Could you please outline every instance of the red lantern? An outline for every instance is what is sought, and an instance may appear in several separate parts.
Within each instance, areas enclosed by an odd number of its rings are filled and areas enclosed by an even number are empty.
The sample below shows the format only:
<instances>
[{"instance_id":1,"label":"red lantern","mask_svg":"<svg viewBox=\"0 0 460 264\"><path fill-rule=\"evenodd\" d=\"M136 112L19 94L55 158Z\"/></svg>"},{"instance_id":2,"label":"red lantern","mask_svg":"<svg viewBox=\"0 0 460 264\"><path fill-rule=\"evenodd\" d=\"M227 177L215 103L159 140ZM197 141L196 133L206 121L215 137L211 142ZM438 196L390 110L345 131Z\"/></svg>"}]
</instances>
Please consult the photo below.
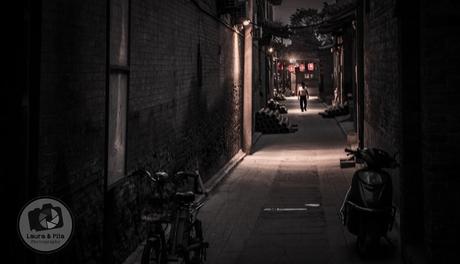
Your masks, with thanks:
<instances>
[{"instance_id":1,"label":"red lantern","mask_svg":"<svg viewBox=\"0 0 460 264\"><path fill-rule=\"evenodd\" d=\"M308 63L307 67L308 69L308 71L314 71L314 63Z\"/></svg>"},{"instance_id":2,"label":"red lantern","mask_svg":"<svg viewBox=\"0 0 460 264\"><path fill-rule=\"evenodd\" d=\"M278 70L283 70L284 68L282 63L278 63Z\"/></svg>"},{"instance_id":3,"label":"red lantern","mask_svg":"<svg viewBox=\"0 0 460 264\"><path fill-rule=\"evenodd\" d=\"M305 70L305 63L304 65L303 63L299 65L299 70L300 72L304 72Z\"/></svg>"}]
</instances>

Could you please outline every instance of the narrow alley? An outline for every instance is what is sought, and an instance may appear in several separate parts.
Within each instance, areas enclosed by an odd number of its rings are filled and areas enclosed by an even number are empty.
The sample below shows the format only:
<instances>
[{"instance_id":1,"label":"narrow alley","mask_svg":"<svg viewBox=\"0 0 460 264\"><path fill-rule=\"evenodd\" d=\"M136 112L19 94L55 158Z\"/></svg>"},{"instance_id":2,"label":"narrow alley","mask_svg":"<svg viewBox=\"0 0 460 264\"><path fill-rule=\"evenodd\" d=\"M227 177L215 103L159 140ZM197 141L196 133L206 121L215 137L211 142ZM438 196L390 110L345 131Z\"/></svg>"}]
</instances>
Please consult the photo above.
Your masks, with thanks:
<instances>
[{"instance_id":1,"label":"narrow alley","mask_svg":"<svg viewBox=\"0 0 460 264\"><path fill-rule=\"evenodd\" d=\"M3 9L13 18L5 19L5 74L1 105L3 163L0 188L5 223L0 246L6 253L2 258L20 264L396 264L450 264L459 262L460 210L458 155L460 148L459 74L460 56L460 1L348 0L18 0Z\"/></svg>"},{"instance_id":2,"label":"narrow alley","mask_svg":"<svg viewBox=\"0 0 460 264\"><path fill-rule=\"evenodd\" d=\"M211 245L208 252L209 262L217 264L248 263L362 263L354 250L356 240L341 224L337 213L351 180L353 169L340 169L339 160L345 157L346 138L334 119L323 119L317 114L325 109L324 105L315 99L309 101L307 112L301 112L296 97L288 97L289 118L300 127L296 133L263 135L254 146L254 154L246 157L212 194L206 205L200 213L205 229L205 234ZM397 248L380 260L371 263L397 263ZM396 247L398 243L393 233L391 238Z\"/></svg>"}]
</instances>

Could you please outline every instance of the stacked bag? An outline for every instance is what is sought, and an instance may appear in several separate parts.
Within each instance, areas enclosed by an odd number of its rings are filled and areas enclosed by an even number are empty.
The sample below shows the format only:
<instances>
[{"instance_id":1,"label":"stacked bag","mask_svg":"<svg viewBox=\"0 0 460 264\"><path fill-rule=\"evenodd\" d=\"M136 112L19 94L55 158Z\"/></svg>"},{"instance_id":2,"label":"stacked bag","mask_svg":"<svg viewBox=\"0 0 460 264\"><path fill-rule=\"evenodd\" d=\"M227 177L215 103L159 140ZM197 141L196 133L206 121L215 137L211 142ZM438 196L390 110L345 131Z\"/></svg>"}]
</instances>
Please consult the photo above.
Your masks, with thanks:
<instances>
[{"instance_id":1,"label":"stacked bag","mask_svg":"<svg viewBox=\"0 0 460 264\"><path fill-rule=\"evenodd\" d=\"M348 115L350 111L349 112L348 102L345 102L344 104L336 106L330 107L323 112L317 113L320 115L324 118L333 118L337 116L339 116Z\"/></svg>"},{"instance_id":2,"label":"stacked bag","mask_svg":"<svg viewBox=\"0 0 460 264\"><path fill-rule=\"evenodd\" d=\"M278 110L272 110L269 108L262 108L256 113L255 131L260 132L265 134L284 133L289 133L294 130L292 125L291 125L287 116L282 116Z\"/></svg>"},{"instance_id":3,"label":"stacked bag","mask_svg":"<svg viewBox=\"0 0 460 264\"><path fill-rule=\"evenodd\" d=\"M274 96L275 99L279 101L283 101L286 100L285 96L281 93L276 93Z\"/></svg>"},{"instance_id":4,"label":"stacked bag","mask_svg":"<svg viewBox=\"0 0 460 264\"><path fill-rule=\"evenodd\" d=\"M277 111L281 114L286 114L288 112L286 106L281 104L273 99L271 99L267 102L267 106L270 110Z\"/></svg>"}]
</instances>

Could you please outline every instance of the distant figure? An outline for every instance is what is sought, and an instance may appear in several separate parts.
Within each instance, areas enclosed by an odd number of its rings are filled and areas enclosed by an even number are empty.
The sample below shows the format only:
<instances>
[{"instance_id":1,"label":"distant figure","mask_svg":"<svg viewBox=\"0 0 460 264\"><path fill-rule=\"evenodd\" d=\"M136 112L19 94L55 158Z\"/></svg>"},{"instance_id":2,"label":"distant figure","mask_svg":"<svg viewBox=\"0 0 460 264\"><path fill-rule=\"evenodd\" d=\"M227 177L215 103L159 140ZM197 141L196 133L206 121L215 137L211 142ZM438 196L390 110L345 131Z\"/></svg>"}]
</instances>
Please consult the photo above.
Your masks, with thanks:
<instances>
[{"instance_id":1,"label":"distant figure","mask_svg":"<svg viewBox=\"0 0 460 264\"><path fill-rule=\"evenodd\" d=\"M334 91L334 98L332 104L333 106L337 106L339 103L338 90L337 86Z\"/></svg>"},{"instance_id":2,"label":"distant figure","mask_svg":"<svg viewBox=\"0 0 460 264\"><path fill-rule=\"evenodd\" d=\"M298 94L298 98L300 101L300 107L302 112L307 110L307 101L308 91L304 82L302 82L301 85L301 87L299 87Z\"/></svg>"}]
</instances>

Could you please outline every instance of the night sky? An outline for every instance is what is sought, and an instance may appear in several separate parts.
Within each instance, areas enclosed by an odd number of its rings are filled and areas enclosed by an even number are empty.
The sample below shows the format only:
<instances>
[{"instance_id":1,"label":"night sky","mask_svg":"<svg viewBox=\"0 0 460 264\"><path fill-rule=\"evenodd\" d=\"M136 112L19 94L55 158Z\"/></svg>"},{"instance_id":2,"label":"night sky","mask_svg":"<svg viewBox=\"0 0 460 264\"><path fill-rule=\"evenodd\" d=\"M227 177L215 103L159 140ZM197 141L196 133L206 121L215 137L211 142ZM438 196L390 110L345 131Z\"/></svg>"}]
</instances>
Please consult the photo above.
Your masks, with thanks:
<instances>
[{"instance_id":1,"label":"night sky","mask_svg":"<svg viewBox=\"0 0 460 264\"><path fill-rule=\"evenodd\" d=\"M274 9L274 20L277 21L279 20L285 24L289 23L289 16L295 12L297 8L312 8L321 9L323 5L323 2L329 2L327 3L336 2L333 0L283 0L281 5L279 6L275 6Z\"/></svg>"}]
</instances>

